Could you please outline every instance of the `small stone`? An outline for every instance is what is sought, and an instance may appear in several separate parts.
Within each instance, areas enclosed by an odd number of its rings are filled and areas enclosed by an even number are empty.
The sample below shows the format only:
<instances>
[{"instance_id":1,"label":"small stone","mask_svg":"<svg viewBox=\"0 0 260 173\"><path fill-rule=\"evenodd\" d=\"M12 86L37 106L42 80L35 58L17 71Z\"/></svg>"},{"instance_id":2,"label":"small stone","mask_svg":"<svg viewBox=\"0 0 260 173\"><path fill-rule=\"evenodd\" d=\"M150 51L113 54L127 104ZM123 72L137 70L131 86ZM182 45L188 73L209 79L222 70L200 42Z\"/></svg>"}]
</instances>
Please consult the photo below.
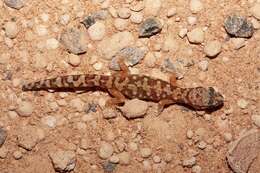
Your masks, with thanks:
<instances>
[{"instance_id":1,"label":"small stone","mask_svg":"<svg viewBox=\"0 0 260 173\"><path fill-rule=\"evenodd\" d=\"M231 142L233 137L232 138L232 134L231 133L227 133L227 132L223 134L223 136L226 142Z\"/></svg>"},{"instance_id":2,"label":"small stone","mask_svg":"<svg viewBox=\"0 0 260 173\"><path fill-rule=\"evenodd\" d=\"M6 129L5 131L3 128L2 128L0 128L0 148L4 143L6 139L7 135Z\"/></svg>"},{"instance_id":3,"label":"small stone","mask_svg":"<svg viewBox=\"0 0 260 173\"><path fill-rule=\"evenodd\" d=\"M231 41L233 45L235 50L237 50L245 46L246 44L246 42L244 38L231 38Z\"/></svg>"},{"instance_id":4,"label":"small stone","mask_svg":"<svg viewBox=\"0 0 260 173\"><path fill-rule=\"evenodd\" d=\"M117 30L122 31L126 29L128 25L128 21L123 19L117 18L116 20L115 18L114 25L115 26Z\"/></svg>"},{"instance_id":5,"label":"small stone","mask_svg":"<svg viewBox=\"0 0 260 173\"><path fill-rule=\"evenodd\" d=\"M203 8L203 3L199 0L191 0L190 3L190 9L192 13L196 13L200 12Z\"/></svg>"},{"instance_id":6,"label":"small stone","mask_svg":"<svg viewBox=\"0 0 260 173\"><path fill-rule=\"evenodd\" d=\"M164 44L163 42L162 50L166 52L170 51L174 52L178 52L177 51L179 47L179 44L173 37L169 36L168 35L165 39Z\"/></svg>"},{"instance_id":7,"label":"small stone","mask_svg":"<svg viewBox=\"0 0 260 173\"><path fill-rule=\"evenodd\" d=\"M81 62L81 58L77 55L73 54L69 54L68 56L68 60L69 64L70 64L75 67L80 65Z\"/></svg>"},{"instance_id":8,"label":"small stone","mask_svg":"<svg viewBox=\"0 0 260 173\"><path fill-rule=\"evenodd\" d=\"M4 2L8 7L13 8L18 10L22 8L23 6L24 8L24 4L25 5L23 0L4 0Z\"/></svg>"},{"instance_id":9,"label":"small stone","mask_svg":"<svg viewBox=\"0 0 260 173\"><path fill-rule=\"evenodd\" d=\"M154 163L160 163L161 162L161 158L159 156L155 155L153 158Z\"/></svg>"},{"instance_id":10,"label":"small stone","mask_svg":"<svg viewBox=\"0 0 260 173\"><path fill-rule=\"evenodd\" d=\"M19 151L15 151L13 154L13 157L17 160L21 159L23 155L21 151L17 150Z\"/></svg>"},{"instance_id":11,"label":"small stone","mask_svg":"<svg viewBox=\"0 0 260 173\"><path fill-rule=\"evenodd\" d=\"M186 135L188 139L192 139L192 138L194 134L192 130L188 130Z\"/></svg>"},{"instance_id":12,"label":"small stone","mask_svg":"<svg viewBox=\"0 0 260 173\"><path fill-rule=\"evenodd\" d=\"M107 108L103 109L102 113L103 111L103 116L105 119L109 119L116 118L118 116L119 112L117 112L117 110L110 108Z\"/></svg>"},{"instance_id":13,"label":"small stone","mask_svg":"<svg viewBox=\"0 0 260 173\"><path fill-rule=\"evenodd\" d=\"M168 163L170 163L173 159L173 155L171 153L167 153L165 157L165 161Z\"/></svg>"},{"instance_id":14,"label":"small stone","mask_svg":"<svg viewBox=\"0 0 260 173\"><path fill-rule=\"evenodd\" d=\"M184 38L187 34L188 33L188 29L186 28L182 28L179 32L180 33L178 35L182 38Z\"/></svg>"},{"instance_id":15,"label":"small stone","mask_svg":"<svg viewBox=\"0 0 260 173\"><path fill-rule=\"evenodd\" d=\"M240 99L237 101L237 105L242 109L246 109L249 103L247 103L249 102L244 99Z\"/></svg>"},{"instance_id":16,"label":"small stone","mask_svg":"<svg viewBox=\"0 0 260 173\"><path fill-rule=\"evenodd\" d=\"M190 43L193 43L198 44L203 43L204 39L204 32L202 28L196 28L191 31L187 33L187 36Z\"/></svg>"},{"instance_id":17,"label":"small stone","mask_svg":"<svg viewBox=\"0 0 260 173\"><path fill-rule=\"evenodd\" d=\"M91 39L91 40L95 41L102 40L105 35L106 31L105 29L105 25L101 22L97 21L96 23L92 25L88 28L88 32Z\"/></svg>"},{"instance_id":18,"label":"small stone","mask_svg":"<svg viewBox=\"0 0 260 173\"><path fill-rule=\"evenodd\" d=\"M130 159L130 154L127 152L123 152L119 154L118 155L120 162L120 164L125 165L129 165L130 161L131 157Z\"/></svg>"},{"instance_id":19,"label":"small stone","mask_svg":"<svg viewBox=\"0 0 260 173\"><path fill-rule=\"evenodd\" d=\"M79 98L74 98L76 99L72 99L69 104L70 104L71 107L75 109L79 112L85 111L84 110L85 103Z\"/></svg>"},{"instance_id":20,"label":"small stone","mask_svg":"<svg viewBox=\"0 0 260 173\"><path fill-rule=\"evenodd\" d=\"M130 7L131 10L135 12L137 12L142 11L145 7L144 1L137 1L134 5Z\"/></svg>"},{"instance_id":21,"label":"small stone","mask_svg":"<svg viewBox=\"0 0 260 173\"><path fill-rule=\"evenodd\" d=\"M161 0L145 0L144 2L145 10L144 8L145 12L144 10L146 16L157 16L159 14L161 7L162 3Z\"/></svg>"},{"instance_id":22,"label":"small stone","mask_svg":"<svg viewBox=\"0 0 260 173\"><path fill-rule=\"evenodd\" d=\"M214 57L218 55L221 51L222 46L220 42L218 41L209 41L211 42L207 42L204 48L204 50L205 54L209 57Z\"/></svg>"},{"instance_id":23,"label":"small stone","mask_svg":"<svg viewBox=\"0 0 260 173\"><path fill-rule=\"evenodd\" d=\"M109 160L111 163L115 163L115 164L119 163L120 160L118 156L114 155L112 156L111 156Z\"/></svg>"},{"instance_id":24,"label":"small stone","mask_svg":"<svg viewBox=\"0 0 260 173\"><path fill-rule=\"evenodd\" d=\"M130 17L130 21L135 24L139 24L142 23L143 19L143 14L139 12L132 12L131 16Z\"/></svg>"},{"instance_id":25,"label":"small stone","mask_svg":"<svg viewBox=\"0 0 260 173\"><path fill-rule=\"evenodd\" d=\"M147 102L136 99L132 99L132 100L127 101L122 108L120 108L126 118L130 119L134 118L138 118L143 117L146 113L148 109L148 105Z\"/></svg>"},{"instance_id":26,"label":"small stone","mask_svg":"<svg viewBox=\"0 0 260 173\"><path fill-rule=\"evenodd\" d=\"M252 36L254 31L253 24L248 20L244 17L242 16L232 15L227 17L224 23L225 28L228 34L232 35L233 36L243 38L247 38Z\"/></svg>"},{"instance_id":27,"label":"small stone","mask_svg":"<svg viewBox=\"0 0 260 173\"><path fill-rule=\"evenodd\" d=\"M151 68L155 66L156 64L157 59L154 54L153 52L148 52L145 57L144 60L144 64L149 67Z\"/></svg>"},{"instance_id":28,"label":"small stone","mask_svg":"<svg viewBox=\"0 0 260 173\"><path fill-rule=\"evenodd\" d=\"M176 8L172 7L173 8L168 9L167 14L168 19L169 18L174 16L178 13L177 12Z\"/></svg>"},{"instance_id":29,"label":"small stone","mask_svg":"<svg viewBox=\"0 0 260 173\"><path fill-rule=\"evenodd\" d=\"M191 25L195 25L197 22L197 18L193 16L189 16L187 19L188 23Z\"/></svg>"},{"instance_id":30,"label":"small stone","mask_svg":"<svg viewBox=\"0 0 260 173\"><path fill-rule=\"evenodd\" d=\"M137 151L138 147L137 143L133 142L130 142L128 145L129 149L133 151Z\"/></svg>"},{"instance_id":31,"label":"small stone","mask_svg":"<svg viewBox=\"0 0 260 173\"><path fill-rule=\"evenodd\" d=\"M14 119L16 119L18 117L18 113L14 111L8 111L8 114L9 118Z\"/></svg>"},{"instance_id":32,"label":"small stone","mask_svg":"<svg viewBox=\"0 0 260 173\"><path fill-rule=\"evenodd\" d=\"M57 124L57 119L53 116L46 116L42 118L41 121L44 125L46 125L51 128L55 128Z\"/></svg>"},{"instance_id":33,"label":"small stone","mask_svg":"<svg viewBox=\"0 0 260 173\"><path fill-rule=\"evenodd\" d=\"M260 128L260 115L252 115L251 120L252 118L253 123L258 127ZM1 146L1 145L0 144L0 146Z\"/></svg>"},{"instance_id":34,"label":"small stone","mask_svg":"<svg viewBox=\"0 0 260 173\"><path fill-rule=\"evenodd\" d=\"M59 150L61 149L58 150L50 153L49 156L52 162L54 169L59 172L67 172L71 171L75 168L76 164L76 154L72 151Z\"/></svg>"},{"instance_id":35,"label":"small stone","mask_svg":"<svg viewBox=\"0 0 260 173\"><path fill-rule=\"evenodd\" d=\"M47 40L46 41L46 48L48 49L52 49L53 50L58 48L59 47L59 43L58 40L55 39L55 38L51 38Z\"/></svg>"},{"instance_id":36,"label":"small stone","mask_svg":"<svg viewBox=\"0 0 260 173\"><path fill-rule=\"evenodd\" d=\"M193 172L191 173L201 173L202 172L202 168L198 165L194 165L196 166L193 166L191 171Z\"/></svg>"},{"instance_id":37,"label":"small stone","mask_svg":"<svg viewBox=\"0 0 260 173\"><path fill-rule=\"evenodd\" d=\"M119 8L117 12L118 12L118 16L123 19L128 19L131 15L130 9L128 8Z\"/></svg>"},{"instance_id":38,"label":"small stone","mask_svg":"<svg viewBox=\"0 0 260 173\"><path fill-rule=\"evenodd\" d=\"M103 168L105 173L113 173L116 168L117 164L115 163L113 163L108 161L103 164Z\"/></svg>"},{"instance_id":39,"label":"small stone","mask_svg":"<svg viewBox=\"0 0 260 173\"><path fill-rule=\"evenodd\" d=\"M260 3L259 2L255 3L255 4L250 10L250 11L255 18L259 20L260 20Z\"/></svg>"},{"instance_id":40,"label":"small stone","mask_svg":"<svg viewBox=\"0 0 260 173\"><path fill-rule=\"evenodd\" d=\"M162 28L162 24L161 23L158 19L154 18L149 18L147 19L140 25L139 30L139 37L151 37L153 35L157 34L157 33L161 32Z\"/></svg>"},{"instance_id":41,"label":"small stone","mask_svg":"<svg viewBox=\"0 0 260 173\"><path fill-rule=\"evenodd\" d=\"M16 23L17 22L6 22L4 26L5 32L5 33L7 37L12 39L16 37L19 32L19 29Z\"/></svg>"},{"instance_id":42,"label":"small stone","mask_svg":"<svg viewBox=\"0 0 260 173\"><path fill-rule=\"evenodd\" d=\"M196 164L196 158L194 157L190 157L192 158L187 158L183 160L182 165L185 167L189 167L190 168Z\"/></svg>"},{"instance_id":43,"label":"small stone","mask_svg":"<svg viewBox=\"0 0 260 173\"><path fill-rule=\"evenodd\" d=\"M96 71L102 70L103 66L103 63L102 62L98 62L93 65L93 66L95 70L98 70Z\"/></svg>"},{"instance_id":44,"label":"small stone","mask_svg":"<svg viewBox=\"0 0 260 173\"><path fill-rule=\"evenodd\" d=\"M252 18L254 19L251 19L251 21L253 25L254 29L258 30L259 28L260 30L260 22L256 19Z\"/></svg>"},{"instance_id":45,"label":"small stone","mask_svg":"<svg viewBox=\"0 0 260 173\"><path fill-rule=\"evenodd\" d=\"M31 116L32 112L33 114L34 109L32 103L27 101L23 101L21 102L20 102L16 111L20 116L25 117Z\"/></svg>"},{"instance_id":46,"label":"small stone","mask_svg":"<svg viewBox=\"0 0 260 173\"><path fill-rule=\"evenodd\" d=\"M17 138L18 142L18 145L23 148L30 151L31 150L34 148L41 138L40 130L33 126L27 126L25 127L24 127L20 130Z\"/></svg>"},{"instance_id":47,"label":"small stone","mask_svg":"<svg viewBox=\"0 0 260 173\"><path fill-rule=\"evenodd\" d=\"M152 154L152 150L149 148L141 148L140 151L140 153L143 158L147 158L151 156Z\"/></svg>"},{"instance_id":48,"label":"small stone","mask_svg":"<svg viewBox=\"0 0 260 173\"><path fill-rule=\"evenodd\" d=\"M67 25L68 24L70 19L70 15L68 14L63 14L65 15L61 15L59 20L62 25Z\"/></svg>"},{"instance_id":49,"label":"small stone","mask_svg":"<svg viewBox=\"0 0 260 173\"><path fill-rule=\"evenodd\" d=\"M209 62L207 60L203 60L199 62L198 65L199 69L203 71L207 71L208 69Z\"/></svg>"},{"instance_id":50,"label":"small stone","mask_svg":"<svg viewBox=\"0 0 260 173\"><path fill-rule=\"evenodd\" d=\"M207 147L207 143L204 141L200 141L198 144L198 148L202 150L206 148Z\"/></svg>"},{"instance_id":51,"label":"small stone","mask_svg":"<svg viewBox=\"0 0 260 173\"><path fill-rule=\"evenodd\" d=\"M102 159L107 159L113 154L114 150L112 145L106 142L102 142L100 148L98 152L99 157Z\"/></svg>"},{"instance_id":52,"label":"small stone","mask_svg":"<svg viewBox=\"0 0 260 173\"><path fill-rule=\"evenodd\" d=\"M60 41L68 51L74 54L81 54L86 52L87 50L88 41L87 43L87 37L86 33L83 32L78 29L74 28L69 28L71 29L68 29L61 34Z\"/></svg>"},{"instance_id":53,"label":"small stone","mask_svg":"<svg viewBox=\"0 0 260 173\"><path fill-rule=\"evenodd\" d=\"M0 157L1 159L5 159L7 156L9 152L9 151L5 146L1 146L3 147L0 147Z\"/></svg>"}]
</instances>

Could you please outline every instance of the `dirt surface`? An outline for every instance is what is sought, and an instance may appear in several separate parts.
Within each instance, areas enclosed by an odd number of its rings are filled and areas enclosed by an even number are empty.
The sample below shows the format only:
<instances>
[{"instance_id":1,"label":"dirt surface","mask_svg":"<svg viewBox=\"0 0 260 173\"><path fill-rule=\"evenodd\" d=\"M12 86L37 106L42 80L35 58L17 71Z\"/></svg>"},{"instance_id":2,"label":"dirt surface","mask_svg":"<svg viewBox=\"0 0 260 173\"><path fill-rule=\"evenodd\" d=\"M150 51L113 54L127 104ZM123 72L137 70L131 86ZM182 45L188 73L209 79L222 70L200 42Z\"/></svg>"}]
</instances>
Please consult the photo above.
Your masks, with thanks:
<instances>
[{"instance_id":1,"label":"dirt surface","mask_svg":"<svg viewBox=\"0 0 260 173\"><path fill-rule=\"evenodd\" d=\"M51 173L57 171L63 172L70 171L77 173L116 172L121 173L140 172L162 172L169 173L180 172L208 173L212 172L221 173L232 172L226 160L228 148L231 142L238 138L241 133L253 128L260 128L259 76L260 68L260 30L260 25L257 14L253 14L252 9L258 2L253 0L247 1L224 0L220 1L204 0L194 2L196 7L191 7L190 1L179 0L175 1L169 0L140 1L134 0L96 0L82 1L70 0L54 1L25 0L22 8L18 9L10 8L4 1L0 1L0 112L0 126L6 133L7 137L0 137L4 142L0 149L0 173ZM117 53L121 48L134 46L145 50L145 58L138 60L137 64L130 68L131 72L167 79L171 75L163 67L167 58L177 67L178 87L211 86L218 90L225 98L224 106L212 112L196 111L180 105L172 105L168 107L157 117L156 112L157 104L147 102L148 108L140 118L126 119L121 111L109 113L103 111L106 100L110 98L109 94L98 91L83 92L22 92L21 87L24 82L63 75L87 73L109 74L114 73L110 68L111 58L106 58ZM232 14L237 14L245 17L254 24L254 35L249 38L230 38L224 29L224 22L227 16ZM152 16L158 19L162 25L162 30L147 38L138 38L139 27L145 19ZM61 43L61 35L69 28L74 28L83 34L77 42ZM202 42L194 44L186 35L185 29L188 33L196 28L202 28L204 36ZM105 12L103 19L97 19L96 23L87 29L81 22L88 16L100 11ZM218 41L221 45L221 51L213 58L206 57L207 51L214 53L214 47L206 51L204 47L211 41ZM258 164L253 162L250 172L260 172ZM116 38L110 39L118 33L125 38ZM66 44L77 44L72 48ZM141 109L137 103L135 109ZM181 29L185 34L182 39ZM260 162L258 157L254 162ZM107 57L103 55L107 52Z\"/></svg>"}]
</instances>

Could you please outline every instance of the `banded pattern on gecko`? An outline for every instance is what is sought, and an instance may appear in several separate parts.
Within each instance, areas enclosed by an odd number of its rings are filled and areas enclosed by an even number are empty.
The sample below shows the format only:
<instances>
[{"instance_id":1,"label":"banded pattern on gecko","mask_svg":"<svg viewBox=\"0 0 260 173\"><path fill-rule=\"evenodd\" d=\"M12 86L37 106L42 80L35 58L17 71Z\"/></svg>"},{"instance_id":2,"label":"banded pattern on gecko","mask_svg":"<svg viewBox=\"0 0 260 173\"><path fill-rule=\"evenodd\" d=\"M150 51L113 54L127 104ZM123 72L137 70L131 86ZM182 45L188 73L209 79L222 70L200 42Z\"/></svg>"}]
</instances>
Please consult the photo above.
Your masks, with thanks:
<instances>
[{"instance_id":1,"label":"banded pattern on gecko","mask_svg":"<svg viewBox=\"0 0 260 173\"><path fill-rule=\"evenodd\" d=\"M92 90L98 89L102 90L107 91L114 97L110 101L111 104L117 104L124 103L125 97L131 99L136 98L149 101L159 102L159 108L161 112L166 105L177 103L190 106L196 110L213 109L223 105L223 96L219 93L215 91L212 87L206 88L201 87L189 88L184 88L178 87L172 82L167 82L159 79L155 79L148 76L142 75L133 75L128 73L127 69L128 68L121 64L120 68L124 70L119 74L109 76L107 75L88 74L76 75L62 76L50 79L41 80L36 82L25 84L22 89L25 91L31 90L64 89L81 89Z\"/></svg>"}]
</instances>

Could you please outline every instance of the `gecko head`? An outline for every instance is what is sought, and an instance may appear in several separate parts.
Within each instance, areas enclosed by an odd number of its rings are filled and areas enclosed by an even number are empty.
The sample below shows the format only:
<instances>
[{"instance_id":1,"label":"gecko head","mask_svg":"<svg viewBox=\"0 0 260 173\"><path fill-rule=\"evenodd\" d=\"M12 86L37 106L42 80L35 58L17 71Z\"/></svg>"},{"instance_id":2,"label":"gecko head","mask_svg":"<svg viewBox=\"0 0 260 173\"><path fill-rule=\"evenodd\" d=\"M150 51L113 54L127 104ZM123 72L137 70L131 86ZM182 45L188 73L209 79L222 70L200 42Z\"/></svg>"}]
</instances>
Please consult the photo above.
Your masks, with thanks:
<instances>
[{"instance_id":1,"label":"gecko head","mask_svg":"<svg viewBox=\"0 0 260 173\"><path fill-rule=\"evenodd\" d=\"M212 87L206 88L201 87L191 88L187 95L187 104L193 107L194 109L199 110L214 109L219 107L223 105L224 101L224 99L222 95L213 88Z\"/></svg>"}]
</instances>

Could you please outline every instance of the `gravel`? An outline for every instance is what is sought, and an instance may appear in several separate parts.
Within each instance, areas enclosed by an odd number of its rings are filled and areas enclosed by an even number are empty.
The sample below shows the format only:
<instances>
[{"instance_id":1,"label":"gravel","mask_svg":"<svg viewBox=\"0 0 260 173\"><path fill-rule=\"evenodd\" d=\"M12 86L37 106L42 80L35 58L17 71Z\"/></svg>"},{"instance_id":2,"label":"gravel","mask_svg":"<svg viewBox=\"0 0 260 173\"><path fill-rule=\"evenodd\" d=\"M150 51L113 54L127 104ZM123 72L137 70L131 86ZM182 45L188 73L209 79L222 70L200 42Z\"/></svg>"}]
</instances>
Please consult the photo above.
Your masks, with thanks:
<instances>
[{"instance_id":1,"label":"gravel","mask_svg":"<svg viewBox=\"0 0 260 173\"><path fill-rule=\"evenodd\" d=\"M67 172L71 171L75 168L76 164L76 154L72 151L68 151L59 149L59 150L49 153L49 156L52 162L54 169L58 172Z\"/></svg>"},{"instance_id":2,"label":"gravel","mask_svg":"<svg viewBox=\"0 0 260 173\"><path fill-rule=\"evenodd\" d=\"M202 172L202 168L198 165L196 165L192 167L191 172L194 173L201 173Z\"/></svg>"},{"instance_id":3,"label":"gravel","mask_svg":"<svg viewBox=\"0 0 260 173\"><path fill-rule=\"evenodd\" d=\"M102 142L99 149L98 154L101 159L108 159L111 155L112 157L112 155L114 151L113 147L110 143L104 142Z\"/></svg>"},{"instance_id":4,"label":"gravel","mask_svg":"<svg viewBox=\"0 0 260 173\"><path fill-rule=\"evenodd\" d=\"M24 0L4 0L4 2L8 7L13 8L18 10L22 8L23 6L24 8L25 2L24 4Z\"/></svg>"},{"instance_id":5,"label":"gravel","mask_svg":"<svg viewBox=\"0 0 260 173\"><path fill-rule=\"evenodd\" d=\"M221 52L222 44L218 41L210 41L208 42L207 42L204 48L204 53L209 57L215 57Z\"/></svg>"},{"instance_id":6,"label":"gravel","mask_svg":"<svg viewBox=\"0 0 260 173\"><path fill-rule=\"evenodd\" d=\"M148 103L144 101L136 99L131 99L133 100L126 101L126 102L123 107L120 108L120 109L123 113L124 116L129 119L144 117L144 116L146 113L148 109Z\"/></svg>"},{"instance_id":7,"label":"gravel","mask_svg":"<svg viewBox=\"0 0 260 173\"><path fill-rule=\"evenodd\" d=\"M88 28L88 32L91 39L91 40L96 41L102 40L106 33L105 24L99 21L96 22L96 23L92 25Z\"/></svg>"},{"instance_id":8,"label":"gravel","mask_svg":"<svg viewBox=\"0 0 260 173\"><path fill-rule=\"evenodd\" d=\"M246 44L246 42L244 38L231 38L231 42L235 50L237 50L245 46Z\"/></svg>"},{"instance_id":9,"label":"gravel","mask_svg":"<svg viewBox=\"0 0 260 173\"><path fill-rule=\"evenodd\" d=\"M57 120L56 117L52 116L46 116L41 119L42 124L43 124L49 127L50 128L55 128L57 124Z\"/></svg>"},{"instance_id":10,"label":"gravel","mask_svg":"<svg viewBox=\"0 0 260 173\"><path fill-rule=\"evenodd\" d=\"M114 24L115 28L119 31L122 31L126 29L128 25L128 21L123 19L118 18L114 20Z\"/></svg>"},{"instance_id":11,"label":"gravel","mask_svg":"<svg viewBox=\"0 0 260 173\"><path fill-rule=\"evenodd\" d=\"M46 42L46 48L52 50L57 49L59 46L59 41L58 40L54 38L49 38L51 39L47 39Z\"/></svg>"},{"instance_id":12,"label":"gravel","mask_svg":"<svg viewBox=\"0 0 260 173\"><path fill-rule=\"evenodd\" d=\"M248 20L247 21L246 17L234 15L230 16L228 16L225 20L224 25L227 32L229 34L232 36L243 38L247 38L252 36L254 32L253 24Z\"/></svg>"},{"instance_id":13,"label":"gravel","mask_svg":"<svg viewBox=\"0 0 260 173\"><path fill-rule=\"evenodd\" d=\"M204 32L202 28L196 28L187 33L187 36L190 43L199 44L204 42L204 36L205 38L204 33Z\"/></svg>"},{"instance_id":14,"label":"gravel","mask_svg":"<svg viewBox=\"0 0 260 173\"><path fill-rule=\"evenodd\" d=\"M110 173L114 172L114 171L116 168L117 164L115 163L113 163L108 161L103 164L103 168L105 173Z\"/></svg>"},{"instance_id":15,"label":"gravel","mask_svg":"<svg viewBox=\"0 0 260 173\"><path fill-rule=\"evenodd\" d=\"M161 23L158 19L154 18L149 18L144 21L143 22L140 26L139 29L139 37L150 37L160 32L161 32L162 28L162 24Z\"/></svg>"},{"instance_id":16,"label":"gravel","mask_svg":"<svg viewBox=\"0 0 260 173\"><path fill-rule=\"evenodd\" d=\"M10 39L14 39L18 34L19 33L19 29L16 23L17 22L6 22L4 26L4 28L6 36L10 38Z\"/></svg>"},{"instance_id":17,"label":"gravel","mask_svg":"<svg viewBox=\"0 0 260 173\"><path fill-rule=\"evenodd\" d=\"M5 131L3 128L0 128L0 146L1 148L4 143L6 139L7 135L6 129Z\"/></svg>"},{"instance_id":18,"label":"gravel","mask_svg":"<svg viewBox=\"0 0 260 173\"><path fill-rule=\"evenodd\" d=\"M180 29L180 30L178 34L181 38L183 38L187 35L188 31L188 29L187 28L184 28Z\"/></svg>"},{"instance_id":19,"label":"gravel","mask_svg":"<svg viewBox=\"0 0 260 173\"><path fill-rule=\"evenodd\" d=\"M17 160L21 159L23 155L23 153L19 150L18 150L13 153L13 157Z\"/></svg>"},{"instance_id":20,"label":"gravel","mask_svg":"<svg viewBox=\"0 0 260 173\"><path fill-rule=\"evenodd\" d=\"M88 45L86 33L78 29L74 28L71 28L66 30L61 34L60 41L62 45L70 52L74 54L81 54L86 52L87 50L87 45Z\"/></svg>"},{"instance_id":21,"label":"gravel","mask_svg":"<svg viewBox=\"0 0 260 173\"><path fill-rule=\"evenodd\" d=\"M167 17L170 18L176 15L177 13L177 9L174 7L173 7L167 10Z\"/></svg>"},{"instance_id":22,"label":"gravel","mask_svg":"<svg viewBox=\"0 0 260 173\"><path fill-rule=\"evenodd\" d=\"M31 116L32 112L33 114L34 109L32 103L28 101L23 101L18 104L18 109L17 107L16 111L21 117L27 117Z\"/></svg>"},{"instance_id":23,"label":"gravel","mask_svg":"<svg viewBox=\"0 0 260 173\"><path fill-rule=\"evenodd\" d=\"M85 108L85 103L79 98L75 98L71 100L69 104L69 105L77 111L79 112L83 112Z\"/></svg>"}]
</instances>

